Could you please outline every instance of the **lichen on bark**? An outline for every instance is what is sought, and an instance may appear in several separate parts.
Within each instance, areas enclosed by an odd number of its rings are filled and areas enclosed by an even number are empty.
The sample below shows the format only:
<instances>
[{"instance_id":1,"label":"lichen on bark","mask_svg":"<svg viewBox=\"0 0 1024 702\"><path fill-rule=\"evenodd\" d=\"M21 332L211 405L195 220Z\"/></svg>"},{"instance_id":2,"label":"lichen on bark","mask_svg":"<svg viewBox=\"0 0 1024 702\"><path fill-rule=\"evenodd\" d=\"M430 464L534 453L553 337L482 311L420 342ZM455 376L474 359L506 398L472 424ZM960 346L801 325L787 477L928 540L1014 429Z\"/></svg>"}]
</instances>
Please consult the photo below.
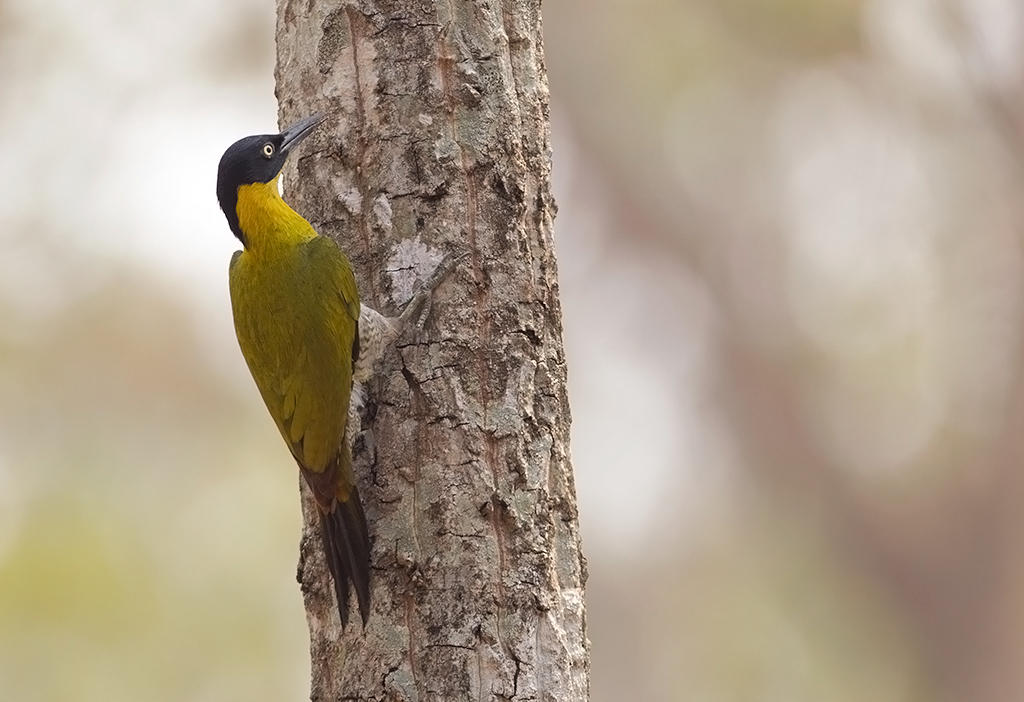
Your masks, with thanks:
<instances>
[{"instance_id":1,"label":"lichen on bark","mask_svg":"<svg viewBox=\"0 0 1024 702\"><path fill-rule=\"evenodd\" d=\"M365 632L355 623L342 632L308 500L299 569L311 635L314 700L587 700L590 674L584 603L585 562L582 556L569 451L569 414L552 225L555 207L550 191L549 107L538 2L530 0L279 0L276 79L282 124L320 110L330 119L285 173L286 197L321 233L335 238L352 261L364 304L393 315L445 252L465 256L435 295L424 328L399 340L373 381L354 460L372 536L372 611Z\"/></svg>"}]
</instances>

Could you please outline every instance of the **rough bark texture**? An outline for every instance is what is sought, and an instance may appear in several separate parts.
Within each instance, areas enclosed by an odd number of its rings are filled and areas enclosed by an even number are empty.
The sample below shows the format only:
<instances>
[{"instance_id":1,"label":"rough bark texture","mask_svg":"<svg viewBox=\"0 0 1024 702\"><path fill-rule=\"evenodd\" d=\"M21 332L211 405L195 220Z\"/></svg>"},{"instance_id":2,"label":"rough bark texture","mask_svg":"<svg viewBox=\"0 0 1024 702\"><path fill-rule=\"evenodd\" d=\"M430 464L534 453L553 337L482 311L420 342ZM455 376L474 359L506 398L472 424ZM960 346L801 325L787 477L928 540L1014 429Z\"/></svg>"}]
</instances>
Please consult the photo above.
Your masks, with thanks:
<instances>
[{"instance_id":1,"label":"rough bark texture","mask_svg":"<svg viewBox=\"0 0 1024 702\"><path fill-rule=\"evenodd\" d=\"M313 663L312 700L587 700L589 659L583 596L585 576L568 446L569 411L551 223L555 208L549 189L550 156L547 84L543 59L539 2L535 0L279 0L277 88L282 124L321 110L331 117L286 173L286 198L324 234L336 238L353 263L364 303L392 316L446 251L465 256L435 295L426 325L387 354L369 393L367 412L355 448L356 469L374 544L371 616L364 632L357 622L342 631L308 498L299 575L306 598Z\"/></svg>"}]
</instances>

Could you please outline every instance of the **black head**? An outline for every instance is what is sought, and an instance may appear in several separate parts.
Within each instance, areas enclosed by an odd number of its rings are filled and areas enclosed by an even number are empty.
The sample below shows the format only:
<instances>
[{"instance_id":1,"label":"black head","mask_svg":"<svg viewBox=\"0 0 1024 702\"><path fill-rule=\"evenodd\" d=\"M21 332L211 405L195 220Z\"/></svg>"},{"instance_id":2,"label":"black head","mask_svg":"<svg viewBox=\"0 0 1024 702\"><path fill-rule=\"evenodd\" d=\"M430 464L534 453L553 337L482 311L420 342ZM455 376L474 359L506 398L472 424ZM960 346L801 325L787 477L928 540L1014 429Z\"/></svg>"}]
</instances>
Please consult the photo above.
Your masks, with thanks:
<instances>
[{"instance_id":1,"label":"black head","mask_svg":"<svg viewBox=\"0 0 1024 702\"><path fill-rule=\"evenodd\" d=\"M257 183L270 183L277 177L292 149L325 120L325 115L315 114L292 125L279 134L250 136L240 139L229 147L220 160L217 183L217 197L233 233L245 244L244 234L240 230L236 209L239 186Z\"/></svg>"}]
</instances>

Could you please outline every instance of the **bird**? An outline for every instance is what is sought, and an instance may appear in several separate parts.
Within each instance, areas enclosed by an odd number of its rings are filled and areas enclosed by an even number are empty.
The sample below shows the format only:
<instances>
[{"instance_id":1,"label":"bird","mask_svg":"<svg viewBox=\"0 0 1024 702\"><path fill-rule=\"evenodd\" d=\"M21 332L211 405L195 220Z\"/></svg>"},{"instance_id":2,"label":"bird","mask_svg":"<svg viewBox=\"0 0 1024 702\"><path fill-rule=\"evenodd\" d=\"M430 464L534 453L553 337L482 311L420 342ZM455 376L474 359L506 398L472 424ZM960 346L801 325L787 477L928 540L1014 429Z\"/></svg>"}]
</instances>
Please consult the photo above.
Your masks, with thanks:
<instances>
[{"instance_id":1,"label":"bird","mask_svg":"<svg viewBox=\"0 0 1024 702\"><path fill-rule=\"evenodd\" d=\"M361 305L351 263L333 239L318 234L310 223L282 200L277 183L287 158L327 117L316 113L275 134L253 135L238 140L224 152L218 166L217 197L231 231L243 245L232 257L229 268L229 288L236 335L242 353L263 400L313 496L320 523L323 550L333 581L342 628L349 623L349 590L353 588L364 629L370 614L370 540L367 522L352 465L352 438L356 430L355 411L360 397L353 398L354 376L366 376L369 358L360 358L360 319L377 346L397 337L400 325Z\"/></svg>"}]
</instances>

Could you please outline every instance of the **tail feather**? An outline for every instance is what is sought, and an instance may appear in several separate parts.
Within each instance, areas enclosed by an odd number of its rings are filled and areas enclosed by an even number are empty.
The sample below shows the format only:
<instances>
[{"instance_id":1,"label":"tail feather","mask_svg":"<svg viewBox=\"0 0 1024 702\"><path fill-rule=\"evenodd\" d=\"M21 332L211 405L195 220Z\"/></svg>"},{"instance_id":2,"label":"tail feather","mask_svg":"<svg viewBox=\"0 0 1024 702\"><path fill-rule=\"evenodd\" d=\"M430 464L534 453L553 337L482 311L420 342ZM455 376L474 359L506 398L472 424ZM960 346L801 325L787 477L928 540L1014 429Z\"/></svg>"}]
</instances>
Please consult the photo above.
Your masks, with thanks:
<instances>
[{"instance_id":1,"label":"tail feather","mask_svg":"<svg viewBox=\"0 0 1024 702\"><path fill-rule=\"evenodd\" d=\"M348 624L350 582L355 591L359 610L364 627L368 621L370 601L369 575L370 561L370 546L366 521L357 490L354 485L347 501L336 501L329 512L320 511L322 540L328 566L333 577L340 616L343 627Z\"/></svg>"}]
</instances>

